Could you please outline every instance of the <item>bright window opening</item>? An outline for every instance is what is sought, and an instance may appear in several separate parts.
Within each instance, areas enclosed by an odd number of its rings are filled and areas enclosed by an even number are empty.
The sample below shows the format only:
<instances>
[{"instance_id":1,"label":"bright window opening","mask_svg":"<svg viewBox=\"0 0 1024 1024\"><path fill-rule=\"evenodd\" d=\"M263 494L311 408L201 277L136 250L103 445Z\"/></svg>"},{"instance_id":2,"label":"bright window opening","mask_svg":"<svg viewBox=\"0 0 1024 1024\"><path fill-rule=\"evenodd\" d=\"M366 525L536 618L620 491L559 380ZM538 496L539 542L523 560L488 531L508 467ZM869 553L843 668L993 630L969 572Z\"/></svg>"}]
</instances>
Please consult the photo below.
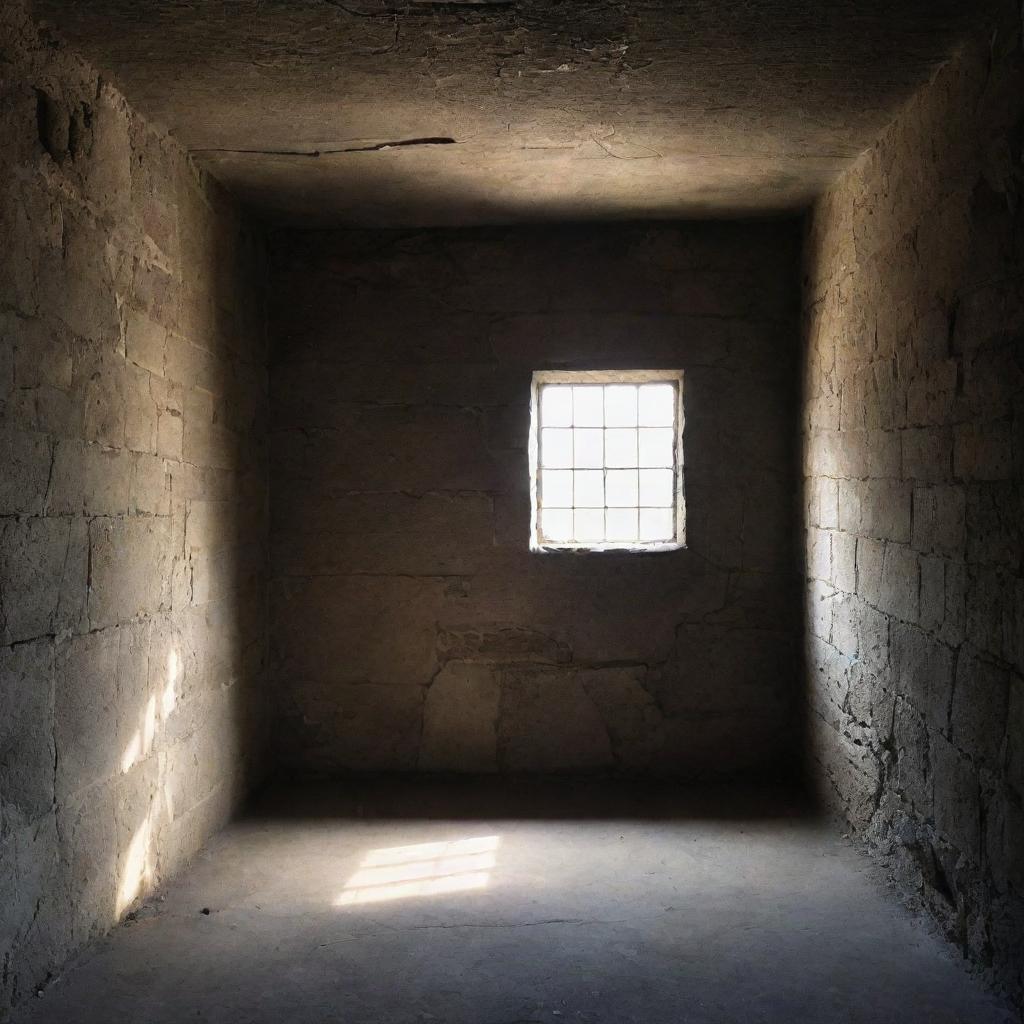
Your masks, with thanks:
<instances>
[{"instance_id":1,"label":"bright window opening","mask_svg":"<svg viewBox=\"0 0 1024 1024\"><path fill-rule=\"evenodd\" d=\"M534 374L530 454L533 515L531 546L535 549L567 548L589 550L669 550L684 544L682 477L682 374L678 371L588 372L539 372Z\"/></svg>"}]
</instances>

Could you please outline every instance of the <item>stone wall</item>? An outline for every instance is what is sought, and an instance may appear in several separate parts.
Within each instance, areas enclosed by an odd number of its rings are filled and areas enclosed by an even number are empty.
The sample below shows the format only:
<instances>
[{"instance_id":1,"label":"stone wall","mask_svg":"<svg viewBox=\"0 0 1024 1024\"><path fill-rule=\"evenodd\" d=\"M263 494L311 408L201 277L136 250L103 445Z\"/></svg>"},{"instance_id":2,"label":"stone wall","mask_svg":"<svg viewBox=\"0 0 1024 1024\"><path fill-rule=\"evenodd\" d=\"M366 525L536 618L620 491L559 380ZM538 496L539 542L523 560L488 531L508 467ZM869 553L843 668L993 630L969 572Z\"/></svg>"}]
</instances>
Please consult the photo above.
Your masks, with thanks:
<instances>
[{"instance_id":1,"label":"stone wall","mask_svg":"<svg viewBox=\"0 0 1024 1024\"><path fill-rule=\"evenodd\" d=\"M282 233L272 243L271 366L271 617L273 686L280 699L278 738L283 763L295 771L607 772L718 775L785 768L795 758L799 581L795 566L799 234L790 223L778 222L664 227L564 227L393 233ZM684 370L687 548L670 554L531 553L527 440L532 370L677 367Z\"/></svg>"},{"instance_id":2,"label":"stone wall","mask_svg":"<svg viewBox=\"0 0 1024 1024\"><path fill-rule=\"evenodd\" d=\"M818 204L808 224L805 307L806 652L815 758L829 798L887 862L904 886L932 909L961 948L1021 994L1024 983L1024 495L1024 79L1018 10L1009 10L1006 24L940 71L881 138Z\"/></svg>"},{"instance_id":3,"label":"stone wall","mask_svg":"<svg viewBox=\"0 0 1024 1024\"><path fill-rule=\"evenodd\" d=\"M35 27L20 2L5 2L0 13L0 384L0 1013L44 984L67 956L118 919L135 900L182 864L228 815L246 786L259 750L264 635L265 485L264 418L266 390L260 242L245 230L227 196L195 170L178 148L134 114L119 94L59 43Z\"/></svg>"}]
</instances>

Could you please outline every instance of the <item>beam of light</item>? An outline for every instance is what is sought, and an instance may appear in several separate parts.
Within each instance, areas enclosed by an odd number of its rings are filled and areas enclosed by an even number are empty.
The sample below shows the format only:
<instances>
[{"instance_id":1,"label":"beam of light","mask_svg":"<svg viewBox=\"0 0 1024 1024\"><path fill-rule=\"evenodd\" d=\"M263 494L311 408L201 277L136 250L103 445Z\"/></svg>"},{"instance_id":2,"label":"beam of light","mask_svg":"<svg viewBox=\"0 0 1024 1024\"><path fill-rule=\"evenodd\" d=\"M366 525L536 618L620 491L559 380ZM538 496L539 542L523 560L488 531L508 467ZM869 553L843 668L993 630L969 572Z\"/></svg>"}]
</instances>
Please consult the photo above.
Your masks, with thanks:
<instances>
[{"instance_id":1,"label":"beam of light","mask_svg":"<svg viewBox=\"0 0 1024 1024\"><path fill-rule=\"evenodd\" d=\"M490 874L482 872L462 875L454 875L409 882L398 882L393 884L362 889L347 890L340 895L335 902L336 907L363 904L413 897L430 896L486 888Z\"/></svg>"},{"instance_id":2,"label":"beam of light","mask_svg":"<svg viewBox=\"0 0 1024 1024\"><path fill-rule=\"evenodd\" d=\"M445 842L445 841L379 849L370 852L362 862L362 867L373 867L413 861L433 860L439 857L483 853L497 850L501 838L495 835Z\"/></svg>"},{"instance_id":3,"label":"beam of light","mask_svg":"<svg viewBox=\"0 0 1024 1024\"><path fill-rule=\"evenodd\" d=\"M436 860L422 861L375 868L361 868L349 880L345 888L361 888L403 881L411 881L439 877L443 875L454 875L477 871L486 871L494 866L495 858L493 854L478 854L466 856L444 857Z\"/></svg>"},{"instance_id":4,"label":"beam of light","mask_svg":"<svg viewBox=\"0 0 1024 1024\"><path fill-rule=\"evenodd\" d=\"M164 721L170 717L176 705L177 699L176 685L180 669L179 657L176 650L172 649L168 654L167 662L166 685L161 698L161 716Z\"/></svg>"},{"instance_id":5,"label":"beam of light","mask_svg":"<svg viewBox=\"0 0 1024 1024\"><path fill-rule=\"evenodd\" d=\"M150 697L144 710L140 726L133 734L123 752L120 765L122 773L126 773L137 763L147 757L154 747L157 724L157 702L155 697Z\"/></svg>"},{"instance_id":6,"label":"beam of light","mask_svg":"<svg viewBox=\"0 0 1024 1024\"><path fill-rule=\"evenodd\" d=\"M488 885L500 840L497 835L373 850L368 853L359 868L349 879L343 891L335 901L335 906L347 906L413 897L429 896L482 889Z\"/></svg>"},{"instance_id":7,"label":"beam of light","mask_svg":"<svg viewBox=\"0 0 1024 1024\"><path fill-rule=\"evenodd\" d=\"M126 747L122 755L121 764L121 769L122 773L128 772L140 757L142 745L142 736L140 731L136 730Z\"/></svg>"},{"instance_id":8,"label":"beam of light","mask_svg":"<svg viewBox=\"0 0 1024 1024\"><path fill-rule=\"evenodd\" d=\"M147 816L135 833L126 851L120 882L117 893L115 911L118 918L128 908L144 888L148 886L152 879L151 846L152 830L150 817Z\"/></svg>"},{"instance_id":9,"label":"beam of light","mask_svg":"<svg viewBox=\"0 0 1024 1024\"><path fill-rule=\"evenodd\" d=\"M157 714L157 702L155 696L151 696L147 702L145 710L142 729L143 743L143 755L147 754L152 750L156 734Z\"/></svg>"}]
</instances>

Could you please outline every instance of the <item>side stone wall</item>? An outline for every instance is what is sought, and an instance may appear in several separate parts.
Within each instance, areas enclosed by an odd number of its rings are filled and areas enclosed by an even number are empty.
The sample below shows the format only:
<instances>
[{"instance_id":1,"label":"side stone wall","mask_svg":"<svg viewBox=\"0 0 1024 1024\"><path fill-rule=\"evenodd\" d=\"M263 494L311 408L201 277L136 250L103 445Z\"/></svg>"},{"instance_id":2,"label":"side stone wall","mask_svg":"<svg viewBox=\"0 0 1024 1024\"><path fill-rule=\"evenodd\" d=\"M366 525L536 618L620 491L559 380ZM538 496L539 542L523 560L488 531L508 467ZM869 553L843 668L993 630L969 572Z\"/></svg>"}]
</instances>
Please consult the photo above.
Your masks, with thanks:
<instances>
[{"instance_id":1,"label":"side stone wall","mask_svg":"<svg viewBox=\"0 0 1024 1024\"><path fill-rule=\"evenodd\" d=\"M67 956L115 922L133 902L184 862L227 817L251 778L260 747L264 650L265 376L261 242L245 230L229 197L199 174L175 145L133 113L119 94L56 40L38 30L21 2L5 2L0 13L0 481L0 1012L42 987Z\"/></svg>"},{"instance_id":2,"label":"side stone wall","mask_svg":"<svg viewBox=\"0 0 1024 1024\"><path fill-rule=\"evenodd\" d=\"M964 952L996 973L1019 997L1024 991L1024 178L1024 78L1018 6L1007 4L1005 22L938 73L879 140L815 207L806 236L804 462L806 510L806 644L814 754L829 799L890 866L905 889L928 905Z\"/></svg>"},{"instance_id":3,"label":"side stone wall","mask_svg":"<svg viewBox=\"0 0 1024 1024\"><path fill-rule=\"evenodd\" d=\"M272 666L280 707L278 740L285 765L296 771L625 772L701 776L784 770L798 758L796 718L799 585L795 564L799 236L792 223L673 226L516 228L402 233L284 233L272 242ZM531 372L538 369L683 369L687 549L663 554L531 553L528 442Z\"/></svg>"}]
</instances>

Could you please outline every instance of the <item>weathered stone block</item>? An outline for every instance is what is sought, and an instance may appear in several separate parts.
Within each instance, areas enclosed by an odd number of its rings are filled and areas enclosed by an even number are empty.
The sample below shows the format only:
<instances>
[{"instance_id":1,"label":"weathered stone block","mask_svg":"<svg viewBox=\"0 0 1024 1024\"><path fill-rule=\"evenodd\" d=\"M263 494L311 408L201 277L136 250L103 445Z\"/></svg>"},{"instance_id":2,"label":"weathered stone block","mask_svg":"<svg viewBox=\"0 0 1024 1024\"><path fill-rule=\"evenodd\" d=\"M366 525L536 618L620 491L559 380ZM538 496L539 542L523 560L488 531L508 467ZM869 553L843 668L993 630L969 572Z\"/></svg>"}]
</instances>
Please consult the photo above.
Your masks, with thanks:
<instances>
[{"instance_id":1,"label":"weathered stone block","mask_svg":"<svg viewBox=\"0 0 1024 1024\"><path fill-rule=\"evenodd\" d=\"M950 700L952 695L956 652L914 626L898 622L891 628L892 661L897 689L927 720L933 730L947 730Z\"/></svg>"},{"instance_id":2,"label":"weathered stone block","mask_svg":"<svg viewBox=\"0 0 1024 1024\"><path fill-rule=\"evenodd\" d=\"M589 771L612 766L613 760L610 737L599 713L579 680L565 670L521 667L501 670L501 701L498 728L499 763L504 769L515 772L556 772ZM557 732L548 727L551 721L560 722Z\"/></svg>"},{"instance_id":3,"label":"weathered stone block","mask_svg":"<svg viewBox=\"0 0 1024 1024\"><path fill-rule=\"evenodd\" d=\"M784 670L792 655L788 634L753 628L687 625L678 627L675 647L668 662L648 680L645 692L655 693L659 705L668 717L734 713L768 717L772 710L786 705L788 689Z\"/></svg>"},{"instance_id":4,"label":"weathered stone block","mask_svg":"<svg viewBox=\"0 0 1024 1024\"><path fill-rule=\"evenodd\" d=\"M323 769L362 771L391 771L412 770L416 767L423 724L425 687L360 683L320 683L310 681L297 690L286 706L286 715L298 715L299 719L289 724L298 730L286 745L284 757Z\"/></svg>"},{"instance_id":5,"label":"weathered stone block","mask_svg":"<svg viewBox=\"0 0 1024 1024\"><path fill-rule=\"evenodd\" d=\"M439 655L447 659L491 663L523 662L564 663L571 661L572 652L565 640L556 633L509 623L481 623L443 626L438 632L437 643Z\"/></svg>"},{"instance_id":6,"label":"weathered stone block","mask_svg":"<svg viewBox=\"0 0 1024 1024\"><path fill-rule=\"evenodd\" d=\"M938 426L951 421L955 401L958 372L958 362L952 359L943 359L929 365L909 382L907 393L908 424L913 427Z\"/></svg>"},{"instance_id":7,"label":"weathered stone block","mask_svg":"<svg viewBox=\"0 0 1024 1024\"><path fill-rule=\"evenodd\" d=\"M37 821L51 808L54 800L54 767L56 755L54 740L53 646L49 639L0 649L0 841L21 827Z\"/></svg>"},{"instance_id":8,"label":"weathered stone block","mask_svg":"<svg viewBox=\"0 0 1024 1024\"><path fill-rule=\"evenodd\" d=\"M911 508L911 490L909 486L894 480L866 480L849 484L841 500L840 519L843 530L862 536L905 543L910 540Z\"/></svg>"},{"instance_id":9,"label":"weathered stone block","mask_svg":"<svg viewBox=\"0 0 1024 1024\"><path fill-rule=\"evenodd\" d=\"M10 339L12 348L14 380L18 388L23 389L46 386L66 390L72 386L73 376L73 342L67 330L55 322L41 318L25 319L0 315L0 334Z\"/></svg>"},{"instance_id":10,"label":"weathered stone block","mask_svg":"<svg viewBox=\"0 0 1024 1024\"><path fill-rule=\"evenodd\" d=\"M1013 595L1016 581L1009 573L984 566L968 567L965 589L965 634L975 645L998 658L1013 660L1007 657L1009 628L1012 628L1014 611Z\"/></svg>"},{"instance_id":11,"label":"weathered stone block","mask_svg":"<svg viewBox=\"0 0 1024 1024\"><path fill-rule=\"evenodd\" d=\"M180 387L154 377L150 382L151 392L157 407L157 453L164 458L179 460L182 458L183 432L183 395Z\"/></svg>"},{"instance_id":12,"label":"weathered stone block","mask_svg":"<svg viewBox=\"0 0 1024 1024\"><path fill-rule=\"evenodd\" d=\"M950 725L950 732L953 742L976 762L995 767L1002 758L1006 734L1010 679L1007 670L979 656L976 650L965 644L960 650L957 659Z\"/></svg>"},{"instance_id":13,"label":"weathered stone block","mask_svg":"<svg viewBox=\"0 0 1024 1024\"><path fill-rule=\"evenodd\" d=\"M807 535L808 541L807 570L810 578L825 581L832 581L832 532L824 530L809 529Z\"/></svg>"},{"instance_id":14,"label":"weathered stone block","mask_svg":"<svg viewBox=\"0 0 1024 1024\"><path fill-rule=\"evenodd\" d=\"M55 737L58 754L56 769L56 795L59 802L97 783L109 780L120 771L130 738L128 723L124 722L117 700L118 663L121 633L115 628L73 638L58 645L55 666Z\"/></svg>"},{"instance_id":15,"label":"weathered stone block","mask_svg":"<svg viewBox=\"0 0 1024 1024\"><path fill-rule=\"evenodd\" d=\"M966 509L966 496L962 487L952 486L937 486L924 488L915 488L913 492L913 547L924 553L937 553L955 556L963 552L965 537Z\"/></svg>"},{"instance_id":16,"label":"weathered stone block","mask_svg":"<svg viewBox=\"0 0 1024 1024\"><path fill-rule=\"evenodd\" d=\"M986 849L994 882L998 890L1005 893L1011 886L1019 892L1024 886L1024 811L1005 791L998 791L991 800L985 816L986 830Z\"/></svg>"},{"instance_id":17,"label":"weathered stone block","mask_svg":"<svg viewBox=\"0 0 1024 1024\"><path fill-rule=\"evenodd\" d=\"M131 478L129 496L129 511L134 514L147 514L159 516L166 516L170 514L170 476L166 462L162 457L141 453L137 453L131 456Z\"/></svg>"},{"instance_id":18,"label":"weathered stone block","mask_svg":"<svg viewBox=\"0 0 1024 1024\"><path fill-rule=\"evenodd\" d=\"M1012 422L1008 419L957 424L955 429L953 461L954 474L958 479L977 481L996 481L1013 479L1013 443Z\"/></svg>"},{"instance_id":19,"label":"weathered stone block","mask_svg":"<svg viewBox=\"0 0 1024 1024\"><path fill-rule=\"evenodd\" d=\"M84 521L67 519L30 518L21 520L9 520L0 527L0 593L5 620L4 643L12 643L79 627L86 603L88 551Z\"/></svg>"},{"instance_id":20,"label":"weathered stone block","mask_svg":"<svg viewBox=\"0 0 1024 1024\"><path fill-rule=\"evenodd\" d=\"M877 671L887 670L892 663L891 637L894 624L888 616L858 598L857 605L857 620L858 654L865 664Z\"/></svg>"},{"instance_id":21,"label":"weathered stone block","mask_svg":"<svg viewBox=\"0 0 1024 1024\"><path fill-rule=\"evenodd\" d=\"M130 309L127 314L125 333L125 344L127 358L136 365L157 375L163 375L164 371L165 348L167 344L167 330L163 325L155 322L138 310Z\"/></svg>"},{"instance_id":22,"label":"weathered stone block","mask_svg":"<svg viewBox=\"0 0 1024 1024\"><path fill-rule=\"evenodd\" d=\"M832 536L832 572L831 581L837 589L850 594L855 593L857 588L856 565L857 538L852 534L841 532L834 532Z\"/></svg>"},{"instance_id":23,"label":"weathered stone block","mask_svg":"<svg viewBox=\"0 0 1024 1024\"><path fill-rule=\"evenodd\" d=\"M217 419L216 400L209 393L195 389L189 389L184 392L182 451L183 458L194 465L222 469L231 469L237 458L238 438Z\"/></svg>"},{"instance_id":24,"label":"weathered stone block","mask_svg":"<svg viewBox=\"0 0 1024 1024\"><path fill-rule=\"evenodd\" d=\"M991 482L969 485L966 489L966 519L967 561L974 563L987 563L1013 571L1019 568L1021 553L1024 548L1024 485L1019 477L1014 483Z\"/></svg>"},{"instance_id":25,"label":"weathered stone block","mask_svg":"<svg viewBox=\"0 0 1024 1024\"><path fill-rule=\"evenodd\" d=\"M929 817L932 812L932 792L929 776L929 735L924 716L903 698L898 698L895 705L894 736L896 751L896 785L901 793L919 814Z\"/></svg>"},{"instance_id":26,"label":"weathered stone block","mask_svg":"<svg viewBox=\"0 0 1024 1024\"><path fill-rule=\"evenodd\" d=\"M968 760L941 734L932 732L930 749L934 783L934 810L937 830L976 864L980 854L980 786L976 771Z\"/></svg>"},{"instance_id":27,"label":"weathered stone block","mask_svg":"<svg viewBox=\"0 0 1024 1024\"><path fill-rule=\"evenodd\" d=\"M830 479L820 479L815 482L815 491L817 498L817 520L816 525L824 529L839 529L839 504L838 482Z\"/></svg>"},{"instance_id":28,"label":"weathered stone block","mask_svg":"<svg viewBox=\"0 0 1024 1024\"><path fill-rule=\"evenodd\" d=\"M107 448L101 445L77 441L61 441L56 446L47 507L49 513L117 516L127 512L132 467L131 456L122 449Z\"/></svg>"},{"instance_id":29,"label":"weathered stone block","mask_svg":"<svg viewBox=\"0 0 1024 1024\"><path fill-rule=\"evenodd\" d=\"M399 575L443 575L475 572L494 562L495 529L493 499L487 494L423 494L386 493L345 495L308 500L283 494L275 503L273 530L278 540L274 555L276 570L289 575L315 574L334 571ZM525 520L520 518L517 548L525 549L529 528L529 507L527 503Z\"/></svg>"},{"instance_id":30,"label":"weathered stone block","mask_svg":"<svg viewBox=\"0 0 1024 1024\"><path fill-rule=\"evenodd\" d=\"M40 307L47 313L55 313L76 336L113 345L120 335L120 329L116 295L106 260L107 240L102 231L86 217L66 205L62 207L63 246L59 257L55 254L40 263Z\"/></svg>"},{"instance_id":31,"label":"weathered stone block","mask_svg":"<svg viewBox=\"0 0 1024 1024\"><path fill-rule=\"evenodd\" d=\"M126 403L126 370L124 358L111 348L95 343L76 353L74 377L74 387L84 394L84 440L120 449L125 443Z\"/></svg>"},{"instance_id":32,"label":"weathered stone block","mask_svg":"<svg viewBox=\"0 0 1024 1024\"><path fill-rule=\"evenodd\" d=\"M437 669L436 645L438 608L443 598L444 585L436 581L363 577L279 581L274 585L272 638L278 670L299 674L300 678L333 678L338 682L366 682L410 685L408 680L420 680L419 686L425 685Z\"/></svg>"},{"instance_id":33,"label":"weathered stone block","mask_svg":"<svg viewBox=\"0 0 1024 1024\"><path fill-rule=\"evenodd\" d=\"M0 844L0 934L5 935L7 969L0 977L0 998L14 996L16 1003L46 981L55 962L62 961L73 949L67 888L58 857L60 845L53 812L31 825L24 826Z\"/></svg>"},{"instance_id":34,"label":"weathered stone block","mask_svg":"<svg viewBox=\"0 0 1024 1024\"><path fill-rule=\"evenodd\" d=\"M497 724L499 711L500 689L494 672L489 666L451 661L438 673L427 691L423 714L423 731L418 767L427 771L490 772L497 770Z\"/></svg>"},{"instance_id":35,"label":"weathered stone block","mask_svg":"<svg viewBox=\"0 0 1024 1024\"><path fill-rule=\"evenodd\" d=\"M831 641L834 603L837 597L837 593L832 585L822 581L812 581L809 585L806 597L806 613L808 630L812 635L825 641Z\"/></svg>"},{"instance_id":36,"label":"weathered stone block","mask_svg":"<svg viewBox=\"0 0 1024 1024\"><path fill-rule=\"evenodd\" d=\"M154 453L157 449L157 438L159 407L151 391L151 375L149 371L128 362L125 368L124 396L125 400L125 445L133 451Z\"/></svg>"},{"instance_id":37,"label":"weathered stone block","mask_svg":"<svg viewBox=\"0 0 1024 1024\"><path fill-rule=\"evenodd\" d=\"M902 456L901 472L903 479L919 483L947 483L954 475L960 476L959 472L954 474L953 445L952 431L947 426L908 429L901 432Z\"/></svg>"},{"instance_id":38,"label":"weathered stone block","mask_svg":"<svg viewBox=\"0 0 1024 1024\"><path fill-rule=\"evenodd\" d=\"M161 602L170 562L167 544L169 525L166 519L150 517L133 517L122 519L98 518L90 522L89 531L91 578L88 611L92 628L100 628L125 622L139 614L155 612Z\"/></svg>"},{"instance_id":39,"label":"weathered stone block","mask_svg":"<svg viewBox=\"0 0 1024 1024\"><path fill-rule=\"evenodd\" d=\"M69 925L71 945L77 947L96 937L114 923L118 877L117 865L119 856L114 808L115 787L109 782L63 799L57 809L58 828L62 841L59 847L60 866L67 902L64 913Z\"/></svg>"},{"instance_id":40,"label":"weathered stone block","mask_svg":"<svg viewBox=\"0 0 1024 1024\"><path fill-rule=\"evenodd\" d=\"M0 427L0 463L4 469L0 477L0 515L40 513L45 499L52 458L51 444L44 435Z\"/></svg>"},{"instance_id":41,"label":"weathered stone block","mask_svg":"<svg viewBox=\"0 0 1024 1024\"><path fill-rule=\"evenodd\" d=\"M624 771L641 772L657 768L662 758L666 741L666 731L663 713L652 693L644 686L645 668L608 668L578 671L577 677L598 711L607 728L616 765Z\"/></svg>"},{"instance_id":42,"label":"weathered stone block","mask_svg":"<svg viewBox=\"0 0 1024 1024\"><path fill-rule=\"evenodd\" d=\"M818 784L831 790L826 797L829 803L839 802L847 819L857 828L866 828L877 808L881 783L880 763L866 747L857 744L830 727L822 725L816 729L812 740L816 757L821 766L822 776Z\"/></svg>"},{"instance_id":43,"label":"weathered stone block","mask_svg":"<svg viewBox=\"0 0 1024 1024\"><path fill-rule=\"evenodd\" d=\"M837 650L848 658L856 658L860 645L860 600L850 595L842 594L837 596L832 612L832 644Z\"/></svg>"}]
</instances>

